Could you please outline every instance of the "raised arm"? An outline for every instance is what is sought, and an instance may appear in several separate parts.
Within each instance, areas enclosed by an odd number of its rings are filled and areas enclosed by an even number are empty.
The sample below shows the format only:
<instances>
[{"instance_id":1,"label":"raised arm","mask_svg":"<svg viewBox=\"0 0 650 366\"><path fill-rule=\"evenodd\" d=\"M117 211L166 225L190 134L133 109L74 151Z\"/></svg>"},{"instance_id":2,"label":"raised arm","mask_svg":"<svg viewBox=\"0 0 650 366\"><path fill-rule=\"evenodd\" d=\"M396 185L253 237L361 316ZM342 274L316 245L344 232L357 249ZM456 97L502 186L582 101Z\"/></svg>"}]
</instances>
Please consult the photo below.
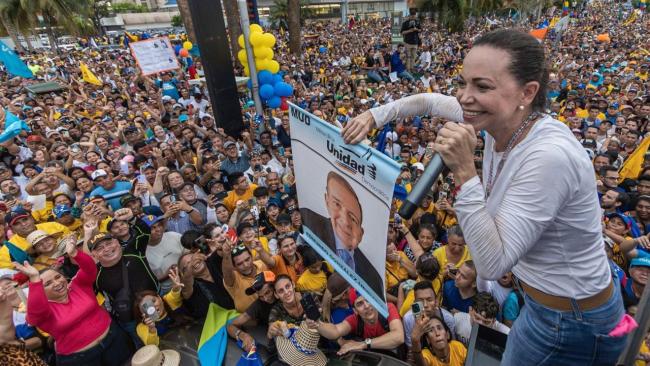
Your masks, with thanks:
<instances>
[{"instance_id":1,"label":"raised arm","mask_svg":"<svg viewBox=\"0 0 650 366\"><path fill-rule=\"evenodd\" d=\"M371 109L352 119L342 130L342 135L346 143L357 143L363 140L372 129L381 127L385 124L391 121L412 116L425 115L440 117L454 121L462 122L462 109L455 97L434 93L422 93L397 100L380 107Z\"/></svg>"}]
</instances>

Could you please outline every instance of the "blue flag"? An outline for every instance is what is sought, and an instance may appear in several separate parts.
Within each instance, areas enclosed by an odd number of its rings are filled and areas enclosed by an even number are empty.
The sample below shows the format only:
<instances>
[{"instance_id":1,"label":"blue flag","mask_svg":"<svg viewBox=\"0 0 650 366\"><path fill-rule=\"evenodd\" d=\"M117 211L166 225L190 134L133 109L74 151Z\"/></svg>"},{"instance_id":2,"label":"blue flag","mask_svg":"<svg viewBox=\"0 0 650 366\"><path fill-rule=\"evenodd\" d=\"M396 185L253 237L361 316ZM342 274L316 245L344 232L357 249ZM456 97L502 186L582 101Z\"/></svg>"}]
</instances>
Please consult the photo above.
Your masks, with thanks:
<instances>
[{"instance_id":1,"label":"blue flag","mask_svg":"<svg viewBox=\"0 0 650 366\"><path fill-rule=\"evenodd\" d=\"M0 135L0 143L3 143L18 136L23 130L30 131L28 125L18 117L9 111L5 109L5 126L4 130Z\"/></svg>"},{"instance_id":2,"label":"blue flag","mask_svg":"<svg viewBox=\"0 0 650 366\"><path fill-rule=\"evenodd\" d=\"M33 78L33 73L27 66L10 47L7 46L4 42L0 41L0 60L6 67L8 72L13 75L25 78Z\"/></svg>"}]
</instances>

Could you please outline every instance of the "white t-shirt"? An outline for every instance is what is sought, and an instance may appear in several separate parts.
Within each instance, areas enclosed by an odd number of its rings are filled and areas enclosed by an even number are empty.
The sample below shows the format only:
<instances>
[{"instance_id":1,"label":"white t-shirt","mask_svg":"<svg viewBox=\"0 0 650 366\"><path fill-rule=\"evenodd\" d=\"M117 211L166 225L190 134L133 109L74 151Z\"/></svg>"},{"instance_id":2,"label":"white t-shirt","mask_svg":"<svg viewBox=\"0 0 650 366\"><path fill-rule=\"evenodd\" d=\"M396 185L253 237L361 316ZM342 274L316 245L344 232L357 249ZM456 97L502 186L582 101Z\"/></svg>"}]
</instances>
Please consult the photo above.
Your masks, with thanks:
<instances>
[{"instance_id":1,"label":"white t-shirt","mask_svg":"<svg viewBox=\"0 0 650 366\"><path fill-rule=\"evenodd\" d=\"M167 275L169 268L173 265L178 264L178 260L185 250L182 246L180 241L182 234L175 232L165 232L163 235L160 243L154 246L148 246L146 250L146 257L151 269L157 278L161 278ZM167 292L171 287L171 281L168 279L160 283L164 293Z\"/></svg>"},{"instance_id":2,"label":"white t-shirt","mask_svg":"<svg viewBox=\"0 0 650 366\"><path fill-rule=\"evenodd\" d=\"M479 276L489 280L496 280L510 270L521 280L539 290L552 295L580 299L596 295L610 284L611 275L603 243L600 208L592 164L583 148L565 124L546 115L532 126L525 138L513 148L487 200L481 180L476 176L463 184L460 188L454 207ZM370 110L378 125L400 118L418 115L432 115L455 121L462 121L462 109L456 98L439 94L428 93L402 98L394 103ZM486 133L483 163L483 182L488 182L491 163L495 171L503 154L494 151L494 139Z\"/></svg>"},{"instance_id":3,"label":"white t-shirt","mask_svg":"<svg viewBox=\"0 0 650 366\"><path fill-rule=\"evenodd\" d=\"M456 339L462 343L467 347L469 343L471 333L472 325L469 314L464 312L458 312L453 315L455 321ZM495 320L490 327L495 330L505 334L509 334L510 328L503 324Z\"/></svg>"}]
</instances>

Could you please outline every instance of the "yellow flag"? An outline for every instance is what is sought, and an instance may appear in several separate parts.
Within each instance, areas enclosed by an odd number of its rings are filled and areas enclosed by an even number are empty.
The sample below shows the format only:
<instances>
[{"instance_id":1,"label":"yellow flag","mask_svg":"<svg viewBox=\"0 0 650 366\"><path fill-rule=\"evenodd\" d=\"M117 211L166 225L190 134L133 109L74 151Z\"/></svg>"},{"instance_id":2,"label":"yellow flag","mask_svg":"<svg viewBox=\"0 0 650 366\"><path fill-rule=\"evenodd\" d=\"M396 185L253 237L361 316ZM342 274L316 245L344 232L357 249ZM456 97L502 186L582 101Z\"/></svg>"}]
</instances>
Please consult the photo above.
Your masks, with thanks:
<instances>
[{"instance_id":1,"label":"yellow flag","mask_svg":"<svg viewBox=\"0 0 650 366\"><path fill-rule=\"evenodd\" d=\"M81 62L80 64L80 68L82 73L82 77L85 82L99 86L102 86L103 84L90 70L85 63Z\"/></svg>"},{"instance_id":2,"label":"yellow flag","mask_svg":"<svg viewBox=\"0 0 650 366\"><path fill-rule=\"evenodd\" d=\"M621 168L619 172L619 179L622 183L622 181L627 178L636 179L641 171L645 159L645 155L650 145L650 137L646 137L624 163Z\"/></svg>"}]
</instances>

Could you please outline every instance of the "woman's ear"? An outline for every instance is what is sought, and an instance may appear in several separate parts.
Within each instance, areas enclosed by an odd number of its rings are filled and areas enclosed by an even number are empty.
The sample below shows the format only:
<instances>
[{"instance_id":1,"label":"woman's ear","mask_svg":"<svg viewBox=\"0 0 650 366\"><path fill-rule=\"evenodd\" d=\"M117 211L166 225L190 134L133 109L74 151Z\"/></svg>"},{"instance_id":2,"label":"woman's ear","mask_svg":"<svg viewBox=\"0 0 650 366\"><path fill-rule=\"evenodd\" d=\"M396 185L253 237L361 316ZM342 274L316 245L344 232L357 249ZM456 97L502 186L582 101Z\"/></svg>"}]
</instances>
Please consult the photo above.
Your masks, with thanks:
<instances>
[{"instance_id":1,"label":"woman's ear","mask_svg":"<svg viewBox=\"0 0 650 366\"><path fill-rule=\"evenodd\" d=\"M537 94L540 89L540 83L536 81L531 81L524 84L522 92L523 92L521 104L525 105L529 105L533 103Z\"/></svg>"}]
</instances>

